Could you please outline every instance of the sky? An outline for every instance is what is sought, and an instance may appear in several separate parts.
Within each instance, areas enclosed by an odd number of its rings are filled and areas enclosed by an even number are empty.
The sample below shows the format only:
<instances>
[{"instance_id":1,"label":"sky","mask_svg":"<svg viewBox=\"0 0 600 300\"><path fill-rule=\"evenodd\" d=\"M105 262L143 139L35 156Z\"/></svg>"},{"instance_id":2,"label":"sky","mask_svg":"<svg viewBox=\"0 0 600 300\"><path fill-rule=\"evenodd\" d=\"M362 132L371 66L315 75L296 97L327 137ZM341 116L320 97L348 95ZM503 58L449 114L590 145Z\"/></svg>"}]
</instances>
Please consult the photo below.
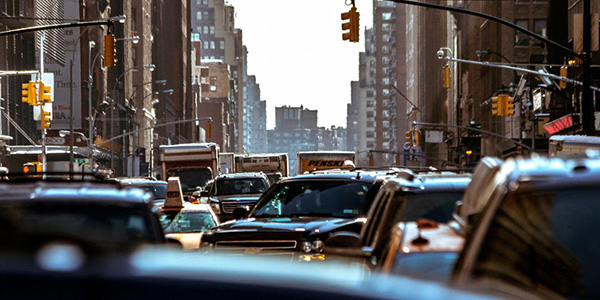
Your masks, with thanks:
<instances>
[{"instance_id":1,"label":"sky","mask_svg":"<svg viewBox=\"0 0 600 300\"><path fill-rule=\"evenodd\" d=\"M360 14L360 42L354 43L342 40L341 13L349 10L351 6L345 5L346 0L306 0L302 1L282 0L227 0L226 2L235 7L236 14L235 27L243 30L243 43L248 47L248 75L256 75L261 91L261 100L267 100L267 126L270 130L275 127L275 107L286 105L298 107L303 104L305 108L318 110L318 125L326 128L332 125L346 127L347 105L350 101L351 93L350 82L358 79L358 66L359 52L364 51L364 27L372 27L372 0L355 0L355 4Z\"/></svg>"}]
</instances>

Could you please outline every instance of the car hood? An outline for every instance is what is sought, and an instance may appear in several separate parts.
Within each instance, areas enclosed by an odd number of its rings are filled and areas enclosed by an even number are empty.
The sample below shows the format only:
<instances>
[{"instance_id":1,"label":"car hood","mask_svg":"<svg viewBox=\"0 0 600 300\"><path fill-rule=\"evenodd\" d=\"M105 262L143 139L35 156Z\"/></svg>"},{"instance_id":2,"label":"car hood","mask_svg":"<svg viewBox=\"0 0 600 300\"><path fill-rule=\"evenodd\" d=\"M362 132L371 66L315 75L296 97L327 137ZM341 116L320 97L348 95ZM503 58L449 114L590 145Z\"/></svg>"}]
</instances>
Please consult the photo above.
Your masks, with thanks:
<instances>
[{"instance_id":1,"label":"car hood","mask_svg":"<svg viewBox=\"0 0 600 300\"><path fill-rule=\"evenodd\" d=\"M364 219L360 218L353 218L349 219L345 218L325 217L275 217L271 218L252 218L223 223L212 231L214 233L224 234L231 233L241 233L246 232L251 233L266 232L264 233L275 232L290 232L310 234L315 233L323 233L353 224L360 226L364 223Z\"/></svg>"},{"instance_id":2,"label":"car hood","mask_svg":"<svg viewBox=\"0 0 600 300\"><path fill-rule=\"evenodd\" d=\"M210 196L211 200L216 200L222 202L230 201L247 202L255 202L260 198L261 194L244 194L240 195L236 195L216 196Z\"/></svg>"},{"instance_id":3,"label":"car hood","mask_svg":"<svg viewBox=\"0 0 600 300\"><path fill-rule=\"evenodd\" d=\"M186 250L191 250L198 249L203 233L199 232L197 233L171 233L164 235L168 238L172 238L175 239L181 243L183 249Z\"/></svg>"}]
</instances>

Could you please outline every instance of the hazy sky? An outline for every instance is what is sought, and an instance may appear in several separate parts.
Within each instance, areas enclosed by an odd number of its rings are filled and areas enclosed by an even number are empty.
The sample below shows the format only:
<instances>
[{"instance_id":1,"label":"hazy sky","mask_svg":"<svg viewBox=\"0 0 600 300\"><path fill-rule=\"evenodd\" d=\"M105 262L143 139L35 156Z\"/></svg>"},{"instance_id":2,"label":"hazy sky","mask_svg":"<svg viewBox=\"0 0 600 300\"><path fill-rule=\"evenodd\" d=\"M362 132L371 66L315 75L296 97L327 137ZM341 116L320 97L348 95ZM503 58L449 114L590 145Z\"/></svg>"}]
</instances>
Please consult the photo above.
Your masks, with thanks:
<instances>
[{"instance_id":1,"label":"hazy sky","mask_svg":"<svg viewBox=\"0 0 600 300\"><path fill-rule=\"evenodd\" d=\"M236 15L236 27L243 30L243 42L248 48L248 75L256 75L261 89L261 100L267 100L267 128L272 129L275 125L275 107L284 105L297 106L318 110L318 125L328 127L333 125L346 127L346 106L350 101L350 81L358 79L358 53L364 50L364 27L372 27L372 0L355 0L355 4L360 14L360 43L342 42L341 13L350 10L343 0L306 0L302 1L282 0L228 0L227 2L235 7Z\"/></svg>"}]
</instances>

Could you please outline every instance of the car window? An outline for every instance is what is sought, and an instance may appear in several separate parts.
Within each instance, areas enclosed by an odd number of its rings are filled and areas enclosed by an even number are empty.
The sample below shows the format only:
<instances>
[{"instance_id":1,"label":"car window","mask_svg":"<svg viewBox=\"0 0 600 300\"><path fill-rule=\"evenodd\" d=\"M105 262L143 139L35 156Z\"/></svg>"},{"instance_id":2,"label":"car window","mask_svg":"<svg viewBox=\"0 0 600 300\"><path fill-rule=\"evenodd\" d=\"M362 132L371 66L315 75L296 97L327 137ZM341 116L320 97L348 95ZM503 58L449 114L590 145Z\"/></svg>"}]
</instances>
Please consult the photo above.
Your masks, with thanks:
<instances>
[{"instance_id":1,"label":"car window","mask_svg":"<svg viewBox=\"0 0 600 300\"><path fill-rule=\"evenodd\" d=\"M600 223L600 201L596 198L600 190L574 189L575 190L537 191L521 191L509 193L496 211L484 238L473 271L473 278L486 278L501 281L531 291L551 291L568 298L600 298L599 280L600 272L600 234L598 230Z\"/></svg>"},{"instance_id":2,"label":"car window","mask_svg":"<svg viewBox=\"0 0 600 300\"><path fill-rule=\"evenodd\" d=\"M373 212L368 216L368 220L364 228L365 232L363 239L363 245L370 245L375 238L376 233L377 235L376 229L378 228L379 224L383 218L383 214L387 211L386 209L390 202L390 198L393 193L389 191L380 190L379 196L375 200L376 202L374 207L372 208Z\"/></svg>"},{"instance_id":3,"label":"car window","mask_svg":"<svg viewBox=\"0 0 600 300\"><path fill-rule=\"evenodd\" d=\"M256 217L269 216L327 216L347 218L352 218L365 215L370 205L367 195L372 184L368 183L333 181L313 181L311 182L292 182L280 185L273 189L257 203L256 208L253 212L252 216Z\"/></svg>"},{"instance_id":4,"label":"car window","mask_svg":"<svg viewBox=\"0 0 600 300\"><path fill-rule=\"evenodd\" d=\"M207 168L202 168L198 169L177 169L168 171L167 179L173 176L178 176L181 184L182 191L189 191L194 190L198 187L204 188L208 181L212 179L211 171Z\"/></svg>"},{"instance_id":5,"label":"car window","mask_svg":"<svg viewBox=\"0 0 600 300\"><path fill-rule=\"evenodd\" d=\"M259 194L265 191L267 187L266 181L262 178L246 178L244 179L222 179L216 180L215 189L213 194L217 196L229 195L250 194Z\"/></svg>"},{"instance_id":6,"label":"car window","mask_svg":"<svg viewBox=\"0 0 600 300\"><path fill-rule=\"evenodd\" d=\"M152 241L152 235L149 230L148 218L144 218L143 210L124 207L114 207L99 205L78 205L71 203L52 203L50 204L38 204L6 206L0 207L0 217L3 221L0 227L0 236L12 236L16 239L33 235L60 237L92 243L96 245L109 247L125 245L132 245Z\"/></svg>"},{"instance_id":7,"label":"car window","mask_svg":"<svg viewBox=\"0 0 600 300\"><path fill-rule=\"evenodd\" d=\"M165 199L166 194L167 186L166 184L154 184L150 185L147 185L139 186L153 195L153 199Z\"/></svg>"},{"instance_id":8,"label":"car window","mask_svg":"<svg viewBox=\"0 0 600 300\"><path fill-rule=\"evenodd\" d=\"M422 252L420 253L397 253L390 272L391 274L427 280L443 281L447 281L450 277L454 265L458 256L458 252Z\"/></svg>"},{"instance_id":9,"label":"car window","mask_svg":"<svg viewBox=\"0 0 600 300\"><path fill-rule=\"evenodd\" d=\"M164 211L160 218L161 223L166 234L167 233L183 233L204 232L216 226L216 223L209 212L180 210L181 211Z\"/></svg>"},{"instance_id":10,"label":"car window","mask_svg":"<svg viewBox=\"0 0 600 300\"><path fill-rule=\"evenodd\" d=\"M399 209L395 214L392 223L395 224L399 222L417 221L419 219L427 219L435 221L439 223L446 223L450 221L452 217L452 212L454 211L456 202L460 200L463 194L462 192L454 192L450 193L421 193L397 194L395 200L402 204Z\"/></svg>"}]
</instances>

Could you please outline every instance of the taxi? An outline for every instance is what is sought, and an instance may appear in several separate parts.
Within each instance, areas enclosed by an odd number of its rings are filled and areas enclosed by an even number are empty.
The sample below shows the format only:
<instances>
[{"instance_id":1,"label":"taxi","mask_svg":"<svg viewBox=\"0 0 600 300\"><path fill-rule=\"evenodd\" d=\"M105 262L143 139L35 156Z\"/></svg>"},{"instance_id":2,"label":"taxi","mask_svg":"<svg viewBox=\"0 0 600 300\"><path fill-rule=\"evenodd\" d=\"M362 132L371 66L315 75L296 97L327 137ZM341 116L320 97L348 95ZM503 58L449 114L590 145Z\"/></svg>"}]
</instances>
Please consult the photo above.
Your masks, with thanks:
<instances>
[{"instance_id":1,"label":"taxi","mask_svg":"<svg viewBox=\"0 0 600 300\"><path fill-rule=\"evenodd\" d=\"M168 183L166 196L164 205L161 207L162 213L160 218L167 240L172 243L177 243L185 250L191 250L198 249L202 235L208 230L220 224L218 219L208 204L204 204L184 203L180 183L178 177L170 177Z\"/></svg>"},{"instance_id":2,"label":"taxi","mask_svg":"<svg viewBox=\"0 0 600 300\"><path fill-rule=\"evenodd\" d=\"M447 224L442 224L430 220L422 219L415 222L401 222L395 225L393 229L385 252L382 255L381 262L382 260L381 270L384 274L388 274L406 276L427 280L442 281L447 281L451 276L453 267L460 252L464 245L465 238Z\"/></svg>"}]
</instances>

